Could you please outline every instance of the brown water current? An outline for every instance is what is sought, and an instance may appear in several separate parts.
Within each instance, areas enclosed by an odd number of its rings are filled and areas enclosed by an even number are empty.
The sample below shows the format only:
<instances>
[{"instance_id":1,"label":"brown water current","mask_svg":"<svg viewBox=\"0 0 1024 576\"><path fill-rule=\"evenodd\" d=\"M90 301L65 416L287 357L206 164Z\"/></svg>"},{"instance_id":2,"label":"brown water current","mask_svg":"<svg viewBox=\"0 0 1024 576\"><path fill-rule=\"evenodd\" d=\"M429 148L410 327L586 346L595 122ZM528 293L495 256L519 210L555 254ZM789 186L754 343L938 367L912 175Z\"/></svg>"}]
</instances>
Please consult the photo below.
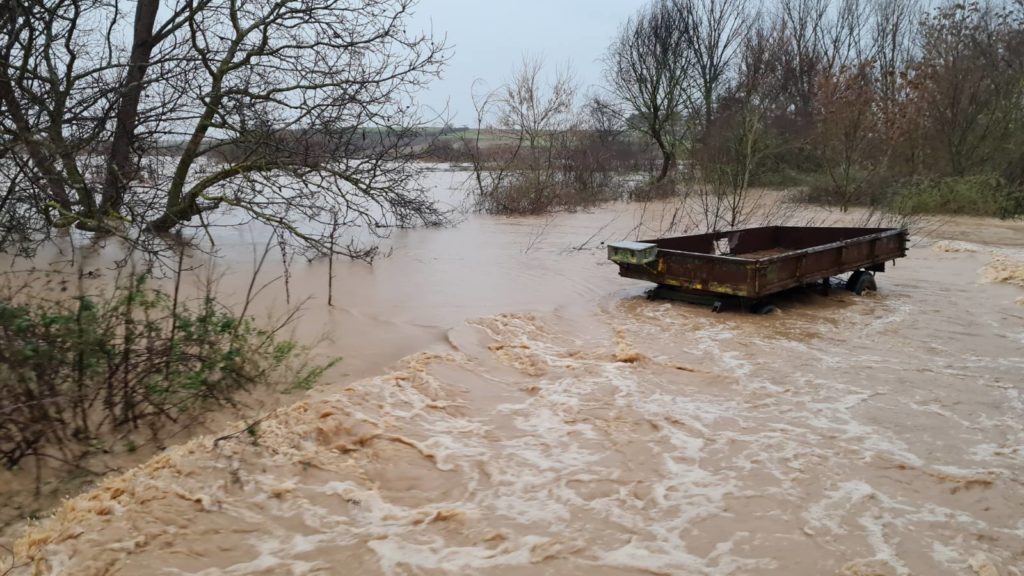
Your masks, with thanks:
<instances>
[{"instance_id":1,"label":"brown water current","mask_svg":"<svg viewBox=\"0 0 1024 576\"><path fill-rule=\"evenodd\" d=\"M841 290L783 295L773 315L713 314L705 307L645 299L646 284L618 277L600 242L663 232L671 206L616 204L589 212L537 218L471 217L452 229L398 231L388 242L393 255L370 266L347 262L336 271L334 309L325 306L325 265L295 266L290 282L293 301L311 294L298 336L323 336L316 353L345 359L320 387L259 422L257 435L200 436L63 503L52 517L27 527L14 547L25 565L14 574L134 575L347 574L509 574L1024 575L1024 305L1024 224L962 219L917 238L908 258L878 277L879 291L859 297ZM242 233L219 242L225 261L224 294L243 293L251 258L251 236ZM260 314L283 310L280 293L259 300ZM441 189L462 181L458 173L433 174Z\"/></svg>"}]
</instances>

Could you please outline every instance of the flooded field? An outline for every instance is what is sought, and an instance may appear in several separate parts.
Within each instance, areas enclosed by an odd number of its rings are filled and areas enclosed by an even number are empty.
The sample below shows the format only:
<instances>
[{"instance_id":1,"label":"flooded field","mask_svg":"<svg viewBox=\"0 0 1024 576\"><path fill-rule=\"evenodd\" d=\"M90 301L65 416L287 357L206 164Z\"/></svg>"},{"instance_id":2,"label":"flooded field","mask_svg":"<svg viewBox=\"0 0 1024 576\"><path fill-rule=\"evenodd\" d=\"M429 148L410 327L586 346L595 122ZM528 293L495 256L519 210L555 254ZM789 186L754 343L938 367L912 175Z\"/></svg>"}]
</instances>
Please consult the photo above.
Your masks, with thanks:
<instances>
[{"instance_id":1,"label":"flooded field","mask_svg":"<svg viewBox=\"0 0 1024 576\"><path fill-rule=\"evenodd\" d=\"M670 205L615 204L591 212L518 219L472 216L453 229L399 230L387 241L394 253L371 268L357 262L338 265L334 308L327 308L325 264L295 265L290 282L293 302L310 296L298 336L320 339L316 353L344 360L314 391L260 421L254 433L215 438L244 428L244 423L187 442L62 504L53 517L28 526L14 545L22 565L13 574L491 574L938 575L1021 576L1024 572L1024 224L957 218L914 237L909 257L878 277L879 291L859 297L838 289L825 296L811 291L782 296L773 315L713 314L705 307L645 299L646 284L619 278L600 243L662 233ZM237 294L252 260L252 235L222 239L224 294ZM434 173L439 189L461 184L460 173ZM261 314L283 309L280 293L261 300Z\"/></svg>"}]
</instances>

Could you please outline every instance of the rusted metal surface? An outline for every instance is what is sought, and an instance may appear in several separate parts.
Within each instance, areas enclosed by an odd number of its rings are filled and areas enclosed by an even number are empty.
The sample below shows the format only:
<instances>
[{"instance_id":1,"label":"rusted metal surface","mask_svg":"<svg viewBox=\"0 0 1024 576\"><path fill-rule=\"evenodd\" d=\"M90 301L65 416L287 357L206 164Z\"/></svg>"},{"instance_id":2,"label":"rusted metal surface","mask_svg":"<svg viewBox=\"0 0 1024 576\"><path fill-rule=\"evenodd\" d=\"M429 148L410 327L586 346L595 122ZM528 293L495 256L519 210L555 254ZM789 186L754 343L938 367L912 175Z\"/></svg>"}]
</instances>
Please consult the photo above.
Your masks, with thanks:
<instances>
[{"instance_id":1,"label":"rusted metal surface","mask_svg":"<svg viewBox=\"0 0 1024 576\"><path fill-rule=\"evenodd\" d=\"M695 294L726 295L755 300L780 291L855 270L884 271L886 262L906 256L908 233L906 229L889 228L797 227L773 226L641 241L658 247L655 258L644 264L619 261L620 275L673 287Z\"/></svg>"}]
</instances>

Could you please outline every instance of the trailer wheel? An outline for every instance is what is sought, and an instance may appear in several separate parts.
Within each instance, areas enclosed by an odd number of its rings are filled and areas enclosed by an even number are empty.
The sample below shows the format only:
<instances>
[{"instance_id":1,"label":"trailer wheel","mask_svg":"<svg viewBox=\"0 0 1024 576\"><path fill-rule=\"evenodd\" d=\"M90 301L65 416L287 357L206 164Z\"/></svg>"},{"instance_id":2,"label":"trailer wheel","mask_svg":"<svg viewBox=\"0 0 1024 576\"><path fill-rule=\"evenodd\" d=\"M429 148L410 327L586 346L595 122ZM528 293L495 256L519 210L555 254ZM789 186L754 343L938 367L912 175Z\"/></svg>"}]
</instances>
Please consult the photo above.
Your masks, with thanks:
<instances>
[{"instance_id":1,"label":"trailer wheel","mask_svg":"<svg viewBox=\"0 0 1024 576\"><path fill-rule=\"evenodd\" d=\"M758 302L753 304L749 307L749 311L754 314L761 315L770 314L776 311L777 309L773 304L766 302Z\"/></svg>"},{"instance_id":2,"label":"trailer wheel","mask_svg":"<svg viewBox=\"0 0 1024 576\"><path fill-rule=\"evenodd\" d=\"M877 284L873 273L863 270L859 270L852 273L846 284L846 289L851 292L857 295L861 295L864 290L877 291Z\"/></svg>"}]
</instances>

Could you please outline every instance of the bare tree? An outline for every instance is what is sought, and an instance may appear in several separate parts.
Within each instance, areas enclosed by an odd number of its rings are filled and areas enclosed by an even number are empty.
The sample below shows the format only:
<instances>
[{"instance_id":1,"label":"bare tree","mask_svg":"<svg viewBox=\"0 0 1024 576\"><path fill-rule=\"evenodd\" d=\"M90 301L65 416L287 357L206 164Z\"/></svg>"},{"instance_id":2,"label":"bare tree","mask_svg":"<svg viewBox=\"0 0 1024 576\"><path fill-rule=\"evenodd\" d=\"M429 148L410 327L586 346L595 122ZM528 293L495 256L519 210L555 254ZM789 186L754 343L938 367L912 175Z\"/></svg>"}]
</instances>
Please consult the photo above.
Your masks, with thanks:
<instances>
[{"instance_id":1,"label":"bare tree","mask_svg":"<svg viewBox=\"0 0 1024 576\"><path fill-rule=\"evenodd\" d=\"M897 199L917 186L907 178L953 177L949 193L934 193L922 205L956 206L946 195L971 197L972 206L1001 205L998 214L1019 212L1024 169L1024 109L1021 105L1024 70L1024 0L977 1L939 5L923 18L920 0L779 0L771 7L749 15L743 0L666 0L650 4L622 28L607 57L609 84L633 126L657 143L662 154L662 180L684 151L697 196L706 198L706 227L730 226L741 220L749 188L759 182L799 182L811 176L813 198L835 200L844 211L852 205L875 202L895 206ZM740 40L742 30L760 38Z\"/></svg>"},{"instance_id":2,"label":"bare tree","mask_svg":"<svg viewBox=\"0 0 1024 576\"><path fill-rule=\"evenodd\" d=\"M739 227L750 223L756 212L764 202L764 191L752 191L752 181L762 169L763 160L772 147L767 130L767 113L778 94L777 74L780 64L778 59L785 41L782 28L763 21L745 31L741 39L741 49L735 76L722 96L718 108L695 156L700 166L691 199L691 218L703 229L708 231ZM775 212L764 213L765 223L769 223Z\"/></svg>"},{"instance_id":3,"label":"bare tree","mask_svg":"<svg viewBox=\"0 0 1024 576\"><path fill-rule=\"evenodd\" d=\"M477 83L473 95L477 118L477 130L464 138L463 144L472 161L477 207L487 212L505 214L535 214L556 210L570 210L609 199L612 195L610 158L617 137L622 131L608 107L590 102L584 107L576 106L578 87L571 69L567 66L547 74L542 59L526 57L514 70L504 85L489 92L481 91Z\"/></svg>"},{"instance_id":4,"label":"bare tree","mask_svg":"<svg viewBox=\"0 0 1024 576\"><path fill-rule=\"evenodd\" d=\"M914 112L928 135L927 143L938 161L934 167L940 173L947 171L956 177L971 174L986 165L990 166L1006 158L1006 152L1019 147L1009 143L1021 133L1021 103L1024 96L1024 46L1021 42L1020 19L1024 12L1024 5L1018 3L1017 11L999 11L991 5L970 3L951 5L938 9L921 23L921 55L914 66Z\"/></svg>"},{"instance_id":5,"label":"bare tree","mask_svg":"<svg viewBox=\"0 0 1024 576\"><path fill-rule=\"evenodd\" d=\"M870 52L869 38L865 30L869 16L868 12L869 8L865 0L839 0L826 14L819 27L819 42L824 61L822 72L834 74L844 68L854 67L867 60Z\"/></svg>"},{"instance_id":6,"label":"bare tree","mask_svg":"<svg viewBox=\"0 0 1024 576\"><path fill-rule=\"evenodd\" d=\"M503 128L509 130L531 150L537 150L552 134L565 130L570 122L574 111L578 85L569 66L558 69L550 82L544 83L544 63L541 58L526 56L514 71L512 77L501 90L503 95L499 107L499 125Z\"/></svg>"},{"instance_id":7,"label":"bare tree","mask_svg":"<svg viewBox=\"0 0 1024 576\"><path fill-rule=\"evenodd\" d=\"M816 101L818 114L816 136L819 153L831 183L831 197L845 213L862 191L862 185L876 172L882 139L880 134L881 126L876 100L877 92L873 67L868 60L858 66L841 68L835 75L830 73L821 79Z\"/></svg>"},{"instance_id":8,"label":"bare tree","mask_svg":"<svg viewBox=\"0 0 1024 576\"><path fill-rule=\"evenodd\" d=\"M4 112L0 118L0 180L8 192L0 218L8 243L37 238L56 225L137 237L144 230L160 233L186 226L207 213L228 210L287 231L304 246L323 252L333 246L354 256L367 254L361 249L340 249L330 241L332 225L378 229L398 224L439 221L442 216L417 183L409 143L421 121L412 100L414 93L440 71L447 55L442 41L405 31L414 0L287 1L255 0L181 0L163 6L156 0L139 0L130 14L116 0L10 0L0 12L0 100Z\"/></svg>"},{"instance_id":9,"label":"bare tree","mask_svg":"<svg viewBox=\"0 0 1024 576\"><path fill-rule=\"evenodd\" d=\"M870 54L878 70L879 76L879 88L884 101L895 99L900 72L906 69L914 53L914 41L917 24L921 16L918 0L874 0L870 24Z\"/></svg>"},{"instance_id":10,"label":"bare tree","mask_svg":"<svg viewBox=\"0 0 1024 576\"><path fill-rule=\"evenodd\" d=\"M798 119L810 118L812 114L814 95L818 74L824 64L820 41L829 5L828 0L780 0L779 13L784 24L788 41L788 63L785 80L791 95L794 114Z\"/></svg>"},{"instance_id":11,"label":"bare tree","mask_svg":"<svg viewBox=\"0 0 1024 576\"><path fill-rule=\"evenodd\" d=\"M473 83L471 92L475 115L475 130L463 132L461 144L471 162L473 173L473 183L478 200L485 197L493 191L505 187L514 165L522 148L522 140L518 140L507 153L495 155L486 150L484 145L485 131L494 128L490 123L500 98L500 89L488 90L482 80L478 79Z\"/></svg>"},{"instance_id":12,"label":"bare tree","mask_svg":"<svg viewBox=\"0 0 1024 576\"><path fill-rule=\"evenodd\" d=\"M578 88L569 65L560 69L549 79L546 74L543 58L525 56L503 85L489 92L474 91L473 97L477 118L477 128L472 139L467 138L464 144L472 159L478 206L492 213L539 213L553 208L560 203L561 185L558 172L557 156L574 121L575 101ZM486 144L481 140L485 129L491 134L491 141Z\"/></svg>"},{"instance_id":13,"label":"bare tree","mask_svg":"<svg viewBox=\"0 0 1024 576\"><path fill-rule=\"evenodd\" d=\"M875 69L876 106L880 124L886 128L881 133L877 143L882 147L878 170L882 173L892 170L913 173L916 163L913 158L920 155L920 146L916 143L901 150L908 161L895 163L899 142L908 143L915 136L914 121L905 114L911 86L907 72L915 55L915 36L921 16L919 0L873 0L868 25L869 58Z\"/></svg>"},{"instance_id":14,"label":"bare tree","mask_svg":"<svg viewBox=\"0 0 1024 576\"><path fill-rule=\"evenodd\" d=\"M686 106L694 100L692 77L693 69L692 56L688 48L691 42L689 24L682 12L669 3L664 1L651 4L629 19L620 30L606 57L606 72L610 88L635 118L633 125L656 143L662 157L662 165L656 180L661 183L675 170L680 148L686 135Z\"/></svg>"},{"instance_id":15,"label":"bare tree","mask_svg":"<svg viewBox=\"0 0 1024 576\"><path fill-rule=\"evenodd\" d=\"M617 106L617 102L606 99L599 95L592 95L587 100L584 106L584 113L587 118L587 123L596 136L601 142L609 145L620 141L628 131L628 125L623 121L624 115L621 109Z\"/></svg>"},{"instance_id":16,"label":"bare tree","mask_svg":"<svg viewBox=\"0 0 1024 576\"><path fill-rule=\"evenodd\" d=\"M867 16L864 0L779 0L778 13L784 28L787 41L788 63L784 78L790 89L792 104L796 117L806 120L813 116L814 101L820 77L824 74L835 73L844 66L855 65L866 58L866 52L864 28Z\"/></svg>"},{"instance_id":17,"label":"bare tree","mask_svg":"<svg viewBox=\"0 0 1024 576\"><path fill-rule=\"evenodd\" d=\"M711 124L716 101L725 85L738 48L741 43L748 16L746 0L674 0L673 5L687 24L687 45L692 63L692 70L698 85L699 103L705 128Z\"/></svg>"}]
</instances>

